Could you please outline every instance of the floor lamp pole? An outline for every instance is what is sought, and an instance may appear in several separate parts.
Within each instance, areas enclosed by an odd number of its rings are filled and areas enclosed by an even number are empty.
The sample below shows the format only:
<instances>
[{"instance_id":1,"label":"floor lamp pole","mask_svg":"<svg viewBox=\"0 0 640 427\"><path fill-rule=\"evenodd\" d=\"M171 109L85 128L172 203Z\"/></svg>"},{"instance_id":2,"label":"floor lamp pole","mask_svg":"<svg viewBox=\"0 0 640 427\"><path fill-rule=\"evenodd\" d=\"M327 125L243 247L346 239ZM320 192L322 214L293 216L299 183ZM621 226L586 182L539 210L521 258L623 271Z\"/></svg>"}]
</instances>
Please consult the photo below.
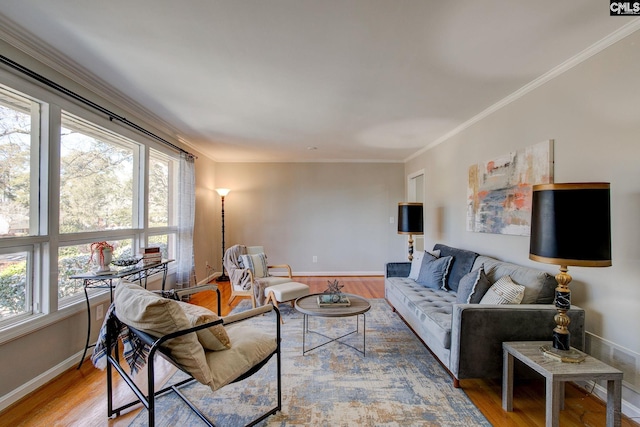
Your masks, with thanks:
<instances>
[{"instance_id":1,"label":"floor lamp pole","mask_svg":"<svg viewBox=\"0 0 640 427\"><path fill-rule=\"evenodd\" d=\"M225 282L229 281L229 277L225 273L224 265L225 245L225 216L224 203L226 194L230 191L227 189L219 189L217 190L221 197L221 217L222 223L221 221L222 241L222 274L216 280L220 282Z\"/></svg>"}]
</instances>

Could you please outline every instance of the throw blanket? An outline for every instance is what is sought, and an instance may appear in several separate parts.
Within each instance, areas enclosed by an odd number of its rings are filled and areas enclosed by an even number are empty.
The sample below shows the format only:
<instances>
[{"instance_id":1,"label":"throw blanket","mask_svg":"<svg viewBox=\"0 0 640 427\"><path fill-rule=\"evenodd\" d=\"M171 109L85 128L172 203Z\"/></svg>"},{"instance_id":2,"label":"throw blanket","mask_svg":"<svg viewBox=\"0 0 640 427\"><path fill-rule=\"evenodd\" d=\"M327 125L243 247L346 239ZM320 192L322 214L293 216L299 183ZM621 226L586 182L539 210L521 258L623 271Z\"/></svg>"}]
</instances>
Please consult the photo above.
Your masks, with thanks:
<instances>
[{"instance_id":1,"label":"throw blanket","mask_svg":"<svg viewBox=\"0 0 640 427\"><path fill-rule=\"evenodd\" d=\"M242 245L234 245L225 252L224 259L224 266L227 271L232 286L245 290L249 290L251 287L250 275L248 270L240 267L240 255L246 254L246 246Z\"/></svg>"},{"instance_id":2,"label":"throw blanket","mask_svg":"<svg viewBox=\"0 0 640 427\"><path fill-rule=\"evenodd\" d=\"M107 365L106 356L113 350L119 338L123 344L123 355L130 369L132 375L139 371L145 365L150 348L135 335L131 333L127 325L119 321L115 314L115 305L112 303L109 308L99 334L98 340L96 344L91 358L94 366L99 369L104 370ZM111 332L111 348L107 348L107 334ZM109 329L108 327L109 322L114 322L117 328Z\"/></svg>"}]
</instances>

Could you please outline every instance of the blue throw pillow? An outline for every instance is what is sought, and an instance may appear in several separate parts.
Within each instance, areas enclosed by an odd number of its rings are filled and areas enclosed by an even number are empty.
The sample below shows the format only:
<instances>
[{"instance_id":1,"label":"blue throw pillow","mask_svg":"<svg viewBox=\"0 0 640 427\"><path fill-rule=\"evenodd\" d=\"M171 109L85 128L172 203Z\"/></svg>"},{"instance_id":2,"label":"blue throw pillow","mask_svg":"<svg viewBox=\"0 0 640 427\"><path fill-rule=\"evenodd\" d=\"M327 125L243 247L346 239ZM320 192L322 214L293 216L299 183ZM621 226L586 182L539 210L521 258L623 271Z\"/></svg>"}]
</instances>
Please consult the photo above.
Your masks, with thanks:
<instances>
[{"instance_id":1,"label":"blue throw pillow","mask_svg":"<svg viewBox=\"0 0 640 427\"><path fill-rule=\"evenodd\" d=\"M478 304L492 284L487 277L484 271L484 266L483 266L463 276L459 283L459 285L456 297L456 303L461 304Z\"/></svg>"},{"instance_id":2,"label":"blue throw pillow","mask_svg":"<svg viewBox=\"0 0 640 427\"><path fill-rule=\"evenodd\" d=\"M417 283L421 285L429 288L446 290L446 281L453 258L450 256L437 258L427 253L425 253L418 278Z\"/></svg>"}]
</instances>

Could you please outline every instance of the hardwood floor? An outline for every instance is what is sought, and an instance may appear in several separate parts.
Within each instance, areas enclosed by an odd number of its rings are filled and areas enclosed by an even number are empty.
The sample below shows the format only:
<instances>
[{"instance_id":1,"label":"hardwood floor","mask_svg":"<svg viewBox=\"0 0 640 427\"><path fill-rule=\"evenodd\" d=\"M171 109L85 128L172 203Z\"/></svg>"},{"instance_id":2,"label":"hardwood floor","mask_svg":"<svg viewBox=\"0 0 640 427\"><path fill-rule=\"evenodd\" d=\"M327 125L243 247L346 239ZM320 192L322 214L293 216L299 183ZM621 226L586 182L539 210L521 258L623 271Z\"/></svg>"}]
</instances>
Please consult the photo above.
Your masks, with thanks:
<instances>
[{"instance_id":1,"label":"hardwood floor","mask_svg":"<svg viewBox=\"0 0 640 427\"><path fill-rule=\"evenodd\" d=\"M85 361L80 370L72 368L49 383L0 413L0 426L127 426L141 409L136 409L115 419L109 420L106 416L106 384L105 373L94 368L89 361ZM501 385L499 381L472 380L461 380L461 387L474 403L494 426L534 426L545 425L545 394L543 381L533 380L516 382L514 393L514 412L506 413L501 409ZM572 384L567 384L565 406L560 416L560 426L605 426L606 405L590 393ZM294 280L308 284L313 292L323 292L327 287L327 281L338 279L346 292L360 295L366 298L384 298L384 278L377 277L295 277ZM193 296L190 302L216 310L217 298L215 292L205 291ZM233 306L227 304L230 293L228 283L220 283L223 316L228 314L239 301L235 300ZM118 381L115 388L116 402L124 402L132 399L132 394L122 382ZM173 374L174 369L167 364L158 375L162 383ZM622 427L640 427L640 424L623 417ZM144 374L139 381L143 385Z\"/></svg>"}]
</instances>

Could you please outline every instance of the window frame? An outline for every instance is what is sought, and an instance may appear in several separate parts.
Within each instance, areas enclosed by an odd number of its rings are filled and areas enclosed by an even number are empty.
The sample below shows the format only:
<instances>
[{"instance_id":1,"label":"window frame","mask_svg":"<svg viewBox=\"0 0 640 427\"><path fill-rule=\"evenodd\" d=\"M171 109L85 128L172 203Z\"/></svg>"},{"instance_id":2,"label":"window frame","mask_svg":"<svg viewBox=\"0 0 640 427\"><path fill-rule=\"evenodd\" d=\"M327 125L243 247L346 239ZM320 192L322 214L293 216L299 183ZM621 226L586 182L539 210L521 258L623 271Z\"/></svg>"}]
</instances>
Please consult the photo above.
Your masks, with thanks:
<instances>
[{"instance_id":1,"label":"window frame","mask_svg":"<svg viewBox=\"0 0 640 427\"><path fill-rule=\"evenodd\" d=\"M11 71L0 69L0 89L6 89L32 100L31 159L32 164L30 182L38 188L30 191L30 232L31 236L8 237L0 240L0 252L4 253L19 248L30 248L30 293L31 303L29 312L0 320L0 344L19 337L78 313L86 312L86 301L83 292L71 297L58 300L58 258L59 248L74 244L83 244L97 241L131 239L133 252L146 246L150 236L165 234L177 235L177 224L160 227L149 228L146 213L148 209L148 177L146 172L149 159L149 152L153 149L172 160L179 166L179 153L139 132L112 121L81 104L56 93L52 90L33 83ZM63 111L135 143L138 148L134 150L132 228L60 234L59 222L60 160L60 135ZM101 290L90 295L90 305L109 302L109 290ZM177 193L178 168L176 166L171 189ZM175 273L175 266L169 264L169 274ZM35 114L38 120L32 120Z\"/></svg>"}]
</instances>

